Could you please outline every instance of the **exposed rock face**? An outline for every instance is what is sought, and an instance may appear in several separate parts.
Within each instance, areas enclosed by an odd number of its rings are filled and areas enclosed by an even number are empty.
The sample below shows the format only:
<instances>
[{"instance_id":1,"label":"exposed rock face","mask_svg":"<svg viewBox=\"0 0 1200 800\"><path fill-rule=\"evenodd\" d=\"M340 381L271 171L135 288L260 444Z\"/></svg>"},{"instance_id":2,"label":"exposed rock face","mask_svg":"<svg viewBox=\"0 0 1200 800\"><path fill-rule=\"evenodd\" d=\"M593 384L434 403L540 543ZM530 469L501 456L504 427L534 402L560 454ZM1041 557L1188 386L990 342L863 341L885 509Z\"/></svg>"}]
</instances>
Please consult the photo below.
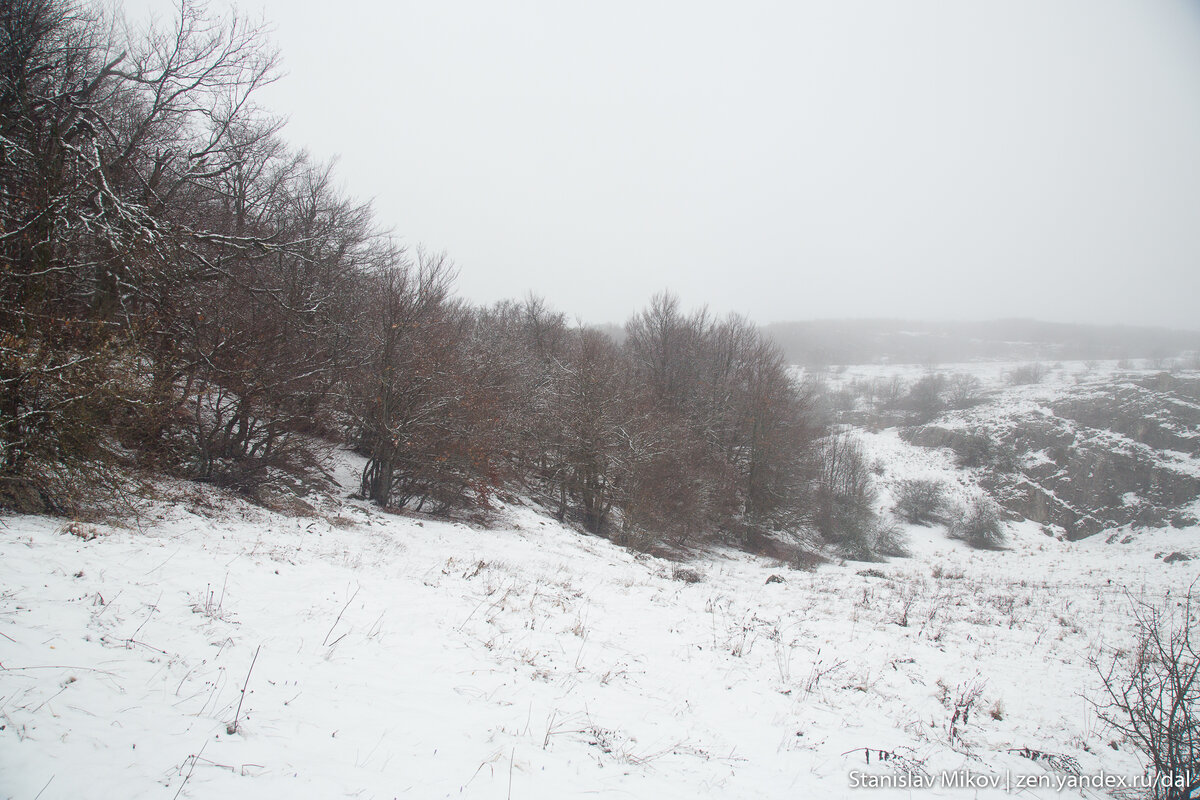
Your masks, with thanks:
<instances>
[{"instance_id":1,"label":"exposed rock face","mask_svg":"<svg viewBox=\"0 0 1200 800\"><path fill-rule=\"evenodd\" d=\"M1200 489L1200 381L1161 376L1087 384L1058 390L1053 396L1015 401L1012 395L928 425L908 429L901 434L913 444L953 449L961 465L978 470L980 482L1010 514L1063 528L1071 539L1082 538L1106 529L1128 525L1151 527L1192 525Z\"/></svg>"}]
</instances>

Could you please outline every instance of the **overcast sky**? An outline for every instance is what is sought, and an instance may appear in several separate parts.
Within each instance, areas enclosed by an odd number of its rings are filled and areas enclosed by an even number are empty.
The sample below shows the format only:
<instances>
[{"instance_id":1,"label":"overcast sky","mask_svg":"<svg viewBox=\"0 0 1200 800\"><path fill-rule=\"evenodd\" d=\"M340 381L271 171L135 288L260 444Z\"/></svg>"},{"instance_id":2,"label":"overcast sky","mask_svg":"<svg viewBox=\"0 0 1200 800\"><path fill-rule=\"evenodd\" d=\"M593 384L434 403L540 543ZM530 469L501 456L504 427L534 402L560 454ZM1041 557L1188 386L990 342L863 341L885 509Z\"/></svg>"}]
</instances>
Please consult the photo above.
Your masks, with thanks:
<instances>
[{"instance_id":1,"label":"overcast sky","mask_svg":"<svg viewBox=\"0 0 1200 800\"><path fill-rule=\"evenodd\" d=\"M484 303L534 290L561 310L590 322L622 321L655 291L671 287L689 304L746 313L759 322L819 317L988 318L1003 316L1200 328L1200 0L792 0L777 2L504 0L240 0L243 14L266 17L286 74L262 96L269 108L290 117L286 138L322 158L337 156L348 192L374 201L379 216L408 244L446 251L460 268L459 292ZM126 0L127 15L171 14L170 0Z\"/></svg>"}]
</instances>

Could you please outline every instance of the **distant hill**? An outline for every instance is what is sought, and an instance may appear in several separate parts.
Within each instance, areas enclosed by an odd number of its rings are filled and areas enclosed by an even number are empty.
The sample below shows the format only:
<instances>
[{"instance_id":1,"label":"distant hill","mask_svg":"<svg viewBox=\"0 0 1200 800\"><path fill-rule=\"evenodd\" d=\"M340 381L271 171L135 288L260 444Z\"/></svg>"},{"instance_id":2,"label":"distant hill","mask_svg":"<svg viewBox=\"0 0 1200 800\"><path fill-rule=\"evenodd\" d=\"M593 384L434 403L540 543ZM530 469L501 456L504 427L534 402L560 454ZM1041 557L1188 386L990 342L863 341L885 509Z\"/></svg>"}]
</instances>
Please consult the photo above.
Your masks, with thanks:
<instances>
[{"instance_id":1,"label":"distant hill","mask_svg":"<svg viewBox=\"0 0 1200 800\"><path fill-rule=\"evenodd\" d=\"M1200 350L1200 331L1186 331L1161 328L1066 324L1023 319L1006 319L982 322L921 322L894 320L820 320L774 323L763 328L784 350L791 363L811 365L881 363L940 363L987 359L1004 360L1166 358Z\"/></svg>"}]
</instances>

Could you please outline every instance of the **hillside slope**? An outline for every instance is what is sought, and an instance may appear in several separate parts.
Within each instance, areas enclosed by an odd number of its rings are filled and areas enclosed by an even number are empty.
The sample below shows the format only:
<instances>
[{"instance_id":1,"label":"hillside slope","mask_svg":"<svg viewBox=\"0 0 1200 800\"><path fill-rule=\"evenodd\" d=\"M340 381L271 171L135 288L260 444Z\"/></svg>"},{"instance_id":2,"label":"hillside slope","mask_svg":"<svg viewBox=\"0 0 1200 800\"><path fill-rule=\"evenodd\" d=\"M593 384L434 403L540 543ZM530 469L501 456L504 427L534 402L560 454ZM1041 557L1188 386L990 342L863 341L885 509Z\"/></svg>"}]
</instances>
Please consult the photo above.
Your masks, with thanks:
<instances>
[{"instance_id":1,"label":"hillside slope","mask_svg":"<svg viewBox=\"0 0 1200 800\"><path fill-rule=\"evenodd\" d=\"M905 438L919 445L948 448L980 474L980 483L1013 514L1049 526L1075 539L1126 526L1187 528L1197 524L1200 503L1200 378L1144 373L1129 373L1064 380L1062 374L1039 385L1007 387L979 407L952 413L928 425L905 431Z\"/></svg>"},{"instance_id":2,"label":"hillside slope","mask_svg":"<svg viewBox=\"0 0 1200 800\"><path fill-rule=\"evenodd\" d=\"M1100 685L1087 657L1129 639L1127 588L1141 598L1182 590L1196 577L1194 567L1155 558L1190 541L1196 531L1147 531L1115 546L1056 541L1029 524L1013 529L1014 549L996 554L965 551L933 529L912 529L914 557L883 565L831 564L807 574L732 552L684 565L632 553L518 507L501 508L493 528L385 515L351 502L325 502L316 516L288 518L197 487L172 486L129 528L82 525L35 517L6 517L0 537L0 797L43 797L659 797L844 796L853 770L918 765L929 773L966 768L982 774L1057 774L1009 749L1026 747L1076 760L1083 772L1139 773L1136 757L1124 744L1114 751L1090 704ZM887 435L873 445L897 470L937 469L928 452ZM953 711L975 691L969 722L952 722ZM934 796L977 796L942 786ZM879 765L878 749L903 757ZM350 459L339 470L349 483Z\"/></svg>"}]
</instances>

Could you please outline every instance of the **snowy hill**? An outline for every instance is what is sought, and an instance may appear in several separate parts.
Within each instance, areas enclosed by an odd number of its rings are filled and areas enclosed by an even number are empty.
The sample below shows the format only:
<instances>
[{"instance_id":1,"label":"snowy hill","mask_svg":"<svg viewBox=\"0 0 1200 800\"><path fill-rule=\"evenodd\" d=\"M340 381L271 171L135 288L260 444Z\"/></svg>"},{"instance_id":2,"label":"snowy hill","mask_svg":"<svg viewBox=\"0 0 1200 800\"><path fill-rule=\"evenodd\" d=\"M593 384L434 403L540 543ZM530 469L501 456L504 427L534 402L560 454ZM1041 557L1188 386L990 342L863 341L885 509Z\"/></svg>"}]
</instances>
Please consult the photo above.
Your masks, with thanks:
<instances>
[{"instance_id":1,"label":"snowy hill","mask_svg":"<svg viewBox=\"0 0 1200 800\"><path fill-rule=\"evenodd\" d=\"M311 517L286 517L192 485L168 486L129 528L88 525L36 517L6 517L0 536L0 797L720 797L847 796L854 771L969 771L983 775L1141 774L1136 755L1104 730L1092 706L1101 684L1088 658L1129 641L1128 591L1146 599L1185 589L1197 576L1191 562L1163 563L1162 553L1194 548L1196 530L1145 531L1116 544L1058 541L1031 524L1014 526L1008 552L977 552L945 539L939 529L911 528L914 557L886 564L834 563L806 573L730 551L683 565L628 551L519 507L502 507L493 529L383 514L353 502L324 501ZM937 470L939 455L881 433L872 449L897 471ZM939 784L932 796L1002 796ZM350 486L353 459L341 455L338 474Z\"/></svg>"},{"instance_id":2,"label":"snowy hill","mask_svg":"<svg viewBox=\"0 0 1200 800\"><path fill-rule=\"evenodd\" d=\"M889 424L904 440L950 456L939 461L939 475L974 482L1004 507L1011 519L1026 519L1045 525L1048 531L1076 539L1124 528L1194 527L1200 519L1200 371L1179 369L1170 371L1092 362L1064 362L1057 365L980 362L939 366L851 367L825 379L841 406L837 421L873 428ZM959 408L935 407L922 414L904 406L913 396L888 402L880 397L910 390L933 378L950 384L960 379L975 381L971 401ZM1024 372L1036 376L1027 382L1016 379Z\"/></svg>"}]
</instances>

